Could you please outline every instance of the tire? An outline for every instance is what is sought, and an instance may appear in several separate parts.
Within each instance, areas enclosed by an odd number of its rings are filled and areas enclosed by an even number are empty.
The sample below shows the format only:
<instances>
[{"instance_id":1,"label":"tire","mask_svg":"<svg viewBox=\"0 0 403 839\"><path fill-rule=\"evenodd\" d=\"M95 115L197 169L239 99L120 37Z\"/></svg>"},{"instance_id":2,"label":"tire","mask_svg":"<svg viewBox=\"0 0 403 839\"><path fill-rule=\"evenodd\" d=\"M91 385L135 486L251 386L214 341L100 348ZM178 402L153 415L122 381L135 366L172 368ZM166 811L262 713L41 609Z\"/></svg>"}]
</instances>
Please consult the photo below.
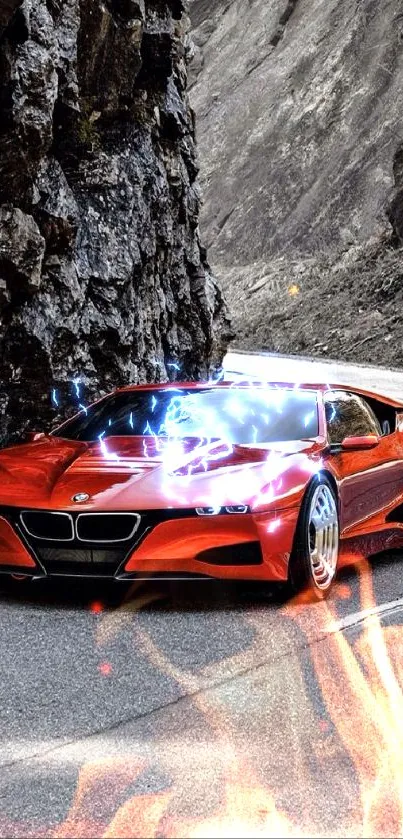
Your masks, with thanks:
<instances>
[{"instance_id":1,"label":"tire","mask_svg":"<svg viewBox=\"0 0 403 839\"><path fill-rule=\"evenodd\" d=\"M289 581L294 592L307 591L317 600L322 600L326 598L330 591L337 573L339 553L339 523L337 495L331 483L326 476L320 475L313 480L308 487L300 510L289 567Z\"/></svg>"}]
</instances>

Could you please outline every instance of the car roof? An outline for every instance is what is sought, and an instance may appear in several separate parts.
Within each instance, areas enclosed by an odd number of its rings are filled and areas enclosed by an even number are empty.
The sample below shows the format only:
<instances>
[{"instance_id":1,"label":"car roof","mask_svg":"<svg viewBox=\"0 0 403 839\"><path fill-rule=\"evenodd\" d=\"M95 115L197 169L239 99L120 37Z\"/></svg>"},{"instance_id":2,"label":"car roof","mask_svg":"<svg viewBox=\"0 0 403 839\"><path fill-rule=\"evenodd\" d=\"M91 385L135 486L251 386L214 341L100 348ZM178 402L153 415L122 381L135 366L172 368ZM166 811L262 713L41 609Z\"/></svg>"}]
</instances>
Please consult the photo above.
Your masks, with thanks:
<instances>
[{"instance_id":1,"label":"car roof","mask_svg":"<svg viewBox=\"0 0 403 839\"><path fill-rule=\"evenodd\" d=\"M395 408L403 408L403 401L399 401L387 395L343 383L327 382L314 383L263 381L253 380L246 377L237 381L229 380L196 382L182 381L140 384L136 385L128 385L116 389L120 392L138 390L174 390L181 389L202 390L214 388L229 388L233 389L244 388L275 388L295 390L299 389L325 392L331 390L340 390L352 393L368 398L377 400Z\"/></svg>"}]
</instances>

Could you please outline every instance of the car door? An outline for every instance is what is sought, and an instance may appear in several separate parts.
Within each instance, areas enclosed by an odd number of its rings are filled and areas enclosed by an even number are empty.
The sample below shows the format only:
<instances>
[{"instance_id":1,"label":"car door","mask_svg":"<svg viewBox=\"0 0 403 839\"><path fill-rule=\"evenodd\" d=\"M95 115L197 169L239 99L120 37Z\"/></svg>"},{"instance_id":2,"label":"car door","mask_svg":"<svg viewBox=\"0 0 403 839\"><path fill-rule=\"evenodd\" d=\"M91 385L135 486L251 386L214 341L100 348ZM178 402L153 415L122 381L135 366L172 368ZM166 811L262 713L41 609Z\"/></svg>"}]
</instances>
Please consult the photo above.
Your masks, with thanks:
<instances>
[{"instance_id":1,"label":"car door","mask_svg":"<svg viewBox=\"0 0 403 839\"><path fill-rule=\"evenodd\" d=\"M346 536L356 530L362 533L371 530L371 521L375 515L381 517L402 501L403 489L403 449L401 433L393 428L389 434L385 434L376 416L368 402L362 397L351 392L340 390L326 392L324 399L328 441L332 444L340 444L345 437L356 436L376 435L380 438L378 445L370 449L341 451L331 456L333 471L339 483L341 532Z\"/></svg>"}]
</instances>

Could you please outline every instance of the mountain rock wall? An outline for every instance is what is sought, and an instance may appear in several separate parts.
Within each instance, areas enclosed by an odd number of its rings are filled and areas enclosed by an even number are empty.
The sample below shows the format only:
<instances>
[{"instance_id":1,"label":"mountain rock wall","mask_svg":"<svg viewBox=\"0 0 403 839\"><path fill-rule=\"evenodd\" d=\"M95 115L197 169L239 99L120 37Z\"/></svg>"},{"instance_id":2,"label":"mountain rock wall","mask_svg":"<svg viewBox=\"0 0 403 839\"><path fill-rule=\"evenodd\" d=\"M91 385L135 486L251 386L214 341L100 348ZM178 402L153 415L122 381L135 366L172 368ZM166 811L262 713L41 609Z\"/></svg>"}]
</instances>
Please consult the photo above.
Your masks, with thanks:
<instances>
[{"instance_id":1,"label":"mountain rock wall","mask_svg":"<svg viewBox=\"0 0 403 839\"><path fill-rule=\"evenodd\" d=\"M193 116L187 97L188 20L183 0L0 0L0 437L2 441L28 427L45 426L66 412L79 385L81 401L128 382L206 377L221 360L229 333L229 324L221 293L210 271L198 232L200 199Z\"/></svg>"},{"instance_id":2,"label":"mountain rock wall","mask_svg":"<svg viewBox=\"0 0 403 839\"><path fill-rule=\"evenodd\" d=\"M403 364L403 329L384 308L383 281L394 274L393 289L400 291L403 259L396 249L403 241L403 87L403 4L399 0L193 0L190 5L194 43L190 95L196 114L204 200L201 229L210 257L233 312L239 347L346 356L351 359Z\"/></svg>"}]
</instances>

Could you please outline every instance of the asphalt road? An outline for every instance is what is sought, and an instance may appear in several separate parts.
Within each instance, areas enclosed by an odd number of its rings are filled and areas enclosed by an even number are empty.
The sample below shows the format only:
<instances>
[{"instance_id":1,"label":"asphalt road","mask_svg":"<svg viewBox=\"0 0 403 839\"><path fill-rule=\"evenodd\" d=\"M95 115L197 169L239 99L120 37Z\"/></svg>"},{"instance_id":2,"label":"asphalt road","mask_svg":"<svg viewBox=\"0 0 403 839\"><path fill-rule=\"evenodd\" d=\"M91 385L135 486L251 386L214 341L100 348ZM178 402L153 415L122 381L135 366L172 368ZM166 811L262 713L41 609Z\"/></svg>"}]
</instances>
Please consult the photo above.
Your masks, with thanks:
<instances>
[{"instance_id":1,"label":"asphalt road","mask_svg":"<svg viewBox=\"0 0 403 839\"><path fill-rule=\"evenodd\" d=\"M401 836L401 810L403 683L403 600L402 557L394 553L342 573L327 604L287 602L282 588L200 581L167 583L149 581L131 586L81 583L72 581L38 582L29 587L0 583L0 836L210 837L215 836ZM283 379L285 361L270 358L271 379ZM349 376L370 376L383 387L386 374L354 369ZM291 361L287 378L295 376L295 360ZM230 357L228 366L235 369L241 362ZM244 368L258 361L243 356ZM326 366L332 378L339 372Z\"/></svg>"},{"instance_id":2,"label":"asphalt road","mask_svg":"<svg viewBox=\"0 0 403 839\"><path fill-rule=\"evenodd\" d=\"M260 353L252 354L233 351L227 354L224 365L227 378L249 378L258 380L278 382L295 381L310 383L333 383L343 385L348 384L381 393L387 394L394 398L403 400L403 370L382 368L374 366L354 365L333 360L320 360L307 357L279 356L268 353Z\"/></svg>"}]
</instances>

